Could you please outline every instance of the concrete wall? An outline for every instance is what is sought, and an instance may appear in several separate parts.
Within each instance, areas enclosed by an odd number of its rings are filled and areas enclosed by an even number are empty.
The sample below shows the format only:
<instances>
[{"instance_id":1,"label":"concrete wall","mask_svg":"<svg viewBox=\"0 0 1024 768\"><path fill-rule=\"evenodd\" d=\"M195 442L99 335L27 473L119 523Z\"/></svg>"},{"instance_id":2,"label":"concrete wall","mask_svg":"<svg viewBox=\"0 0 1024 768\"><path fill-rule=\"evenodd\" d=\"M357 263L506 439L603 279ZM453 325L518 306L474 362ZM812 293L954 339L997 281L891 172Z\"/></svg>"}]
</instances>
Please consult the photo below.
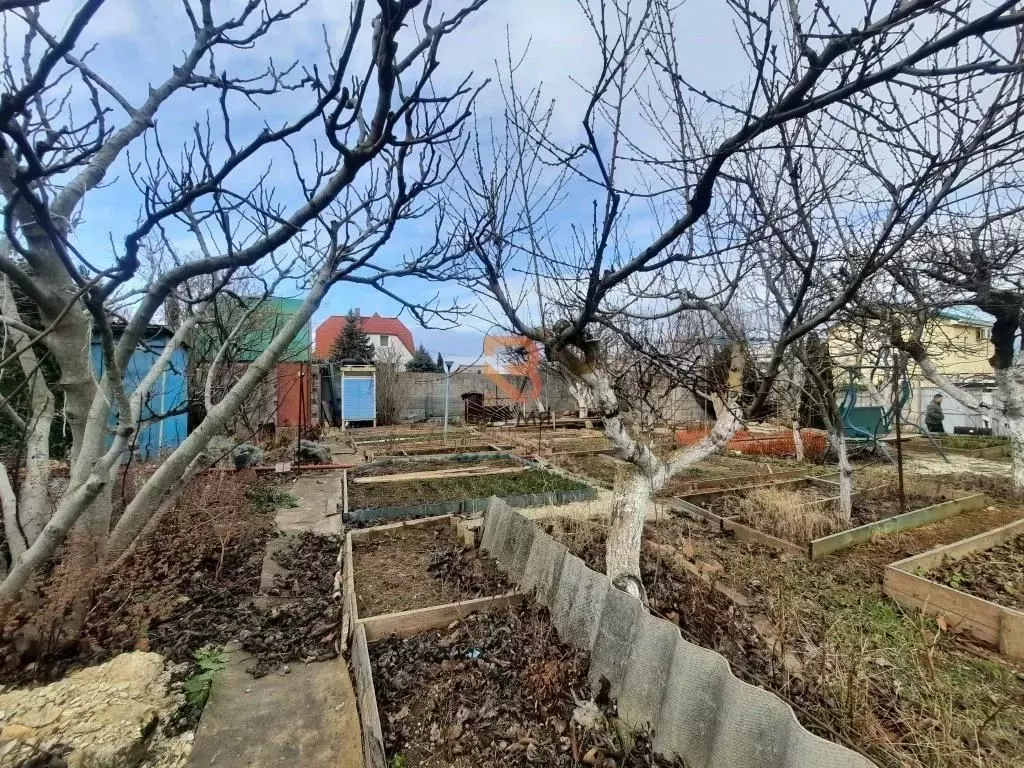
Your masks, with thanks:
<instances>
[{"instance_id":1,"label":"concrete wall","mask_svg":"<svg viewBox=\"0 0 1024 768\"><path fill-rule=\"evenodd\" d=\"M445 375L436 373L404 373L409 391L402 418L406 419L443 418L444 411ZM449 399L450 419L461 420L465 411L461 394L469 392L483 392L485 406L508 402L496 383L484 373L484 366L467 366L452 374ZM691 393L682 387L669 393L660 407L660 416L673 423L684 423L703 420L705 415ZM541 396L545 409L553 409L557 412L577 412L577 404L562 379L554 373L544 372L541 377ZM539 410L537 401L530 401L527 406L528 413ZM506 376L517 389L522 378Z\"/></svg>"},{"instance_id":2,"label":"concrete wall","mask_svg":"<svg viewBox=\"0 0 1024 768\"><path fill-rule=\"evenodd\" d=\"M403 374L408 386L409 392L402 415L404 419L442 418L444 414L445 374L433 373L409 373ZM452 375L449 392L450 419L462 421L464 411L462 394L470 392L484 393L485 406L508 402L496 383L485 375L483 367L465 367ZM546 409L553 408L557 411L576 410L576 403L559 378L552 375L542 375L541 398ZM506 376L514 388L518 387L521 377ZM527 412L538 411L537 401L527 403Z\"/></svg>"}]
</instances>

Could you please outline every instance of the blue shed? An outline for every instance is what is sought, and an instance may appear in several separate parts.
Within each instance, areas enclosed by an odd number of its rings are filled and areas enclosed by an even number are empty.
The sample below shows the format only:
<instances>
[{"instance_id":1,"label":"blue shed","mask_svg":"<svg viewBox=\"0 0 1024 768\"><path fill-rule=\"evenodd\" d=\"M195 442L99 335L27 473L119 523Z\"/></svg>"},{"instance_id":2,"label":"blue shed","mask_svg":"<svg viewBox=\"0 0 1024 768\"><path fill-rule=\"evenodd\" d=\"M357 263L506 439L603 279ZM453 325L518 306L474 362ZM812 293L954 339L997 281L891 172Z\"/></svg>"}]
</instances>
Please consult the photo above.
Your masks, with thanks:
<instances>
[{"instance_id":1,"label":"blue shed","mask_svg":"<svg viewBox=\"0 0 1024 768\"><path fill-rule=\"evenodd\" d=\"M344 427L356 422L370 422L376 425L376 371L373 365L340 365L329 362L326 367L329 372L330 398L333 423Z\"/></svg>"},{"instance_id":2,"label":"blue shed","mask_svg":"<svg viewBox=\"0 0 1024 768\"><path fill-rule=\"evenodd\" d=\"M145 398L141 413L140 431L133 447L134 453L146 460L154 459L178 446L186 438L188 423L187 350L182 346L174 351L170 363ZM124 375L127 394L131 394L162 353L173 333L165 326L151 325L131 357ZM98 376L104 371L104 358L100 341L94 336L91 349L92 362ZM114 328L115 341L119 338L121 329ZM116 422L116 416L111 414L111 427ZM113 441L112 433L108 438L108 443Z\"/></svg>"}]
</instances>

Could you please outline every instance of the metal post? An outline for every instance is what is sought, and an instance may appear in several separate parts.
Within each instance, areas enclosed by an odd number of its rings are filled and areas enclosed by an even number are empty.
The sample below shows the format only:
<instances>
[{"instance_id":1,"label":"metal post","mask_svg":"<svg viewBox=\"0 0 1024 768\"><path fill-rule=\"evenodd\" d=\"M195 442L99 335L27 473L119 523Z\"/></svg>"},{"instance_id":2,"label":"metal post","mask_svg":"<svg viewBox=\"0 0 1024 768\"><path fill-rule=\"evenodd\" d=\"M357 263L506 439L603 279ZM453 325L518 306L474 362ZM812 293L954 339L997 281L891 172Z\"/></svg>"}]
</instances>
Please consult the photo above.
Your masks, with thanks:
<instances>
[{"instance_id":1,"label":"metal post","mask_svg":"<svg viewBox=\"0 0 1024 768\"><path fill-rule=\"evenodd\" d=\"M296 466L300 463L303 417L302 399L304 378L303 372L300 366L298 374L299 402L297 422L296 456L295 454Z\"/></svg>"},{"instance_id":2,"label":"metal post","mask_svg":"<svg viewBox=\"0 0 1024 768\"><path fill-rule=\"evenodd\" d=\"M447 374L445 381L444 421L443 432L443 441L446 445L448 428L449 412L449 404L450 382L452 362L446 362Z\"/></svg>"}]
</instances>

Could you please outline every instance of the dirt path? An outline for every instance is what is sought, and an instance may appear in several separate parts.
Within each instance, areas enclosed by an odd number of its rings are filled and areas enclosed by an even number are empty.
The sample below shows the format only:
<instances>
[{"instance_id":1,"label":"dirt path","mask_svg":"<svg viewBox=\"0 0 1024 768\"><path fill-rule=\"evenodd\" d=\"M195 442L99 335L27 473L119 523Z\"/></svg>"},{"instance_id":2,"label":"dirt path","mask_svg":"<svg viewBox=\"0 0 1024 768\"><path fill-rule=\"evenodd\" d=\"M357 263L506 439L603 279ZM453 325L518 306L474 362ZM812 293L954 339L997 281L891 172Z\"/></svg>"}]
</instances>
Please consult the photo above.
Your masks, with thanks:
<instances>
[{"instance_id":1,"label":"dirt path","mask_svg":"<svg viewBox=\"0 0 1024 768\"><path fill-rule=\"evenodd\" d=\"M257 765L300 765L310 768L363 768L360 732L355 696L345 661L341 657L318 663L293 663L255 680L247 671L253 659L237 646L231 646L228 667L215 678L210 700L204 711L194 743L190 765L199 767L240 768ZM285 538L272 539L264 565L261 592L267 592L270 585L289 581L288 572L270 555L281 548L281 542L310 533L321 535L341 534L341 521L336 508L340 490L341 472L303 474L290 489L299 499L298 507L279 509L274 525ZM282 609L308 598L271 596L258 599L280 605ZM296 574L292 582L301 582L303 574Z\"/></svg>"}]
</instances>

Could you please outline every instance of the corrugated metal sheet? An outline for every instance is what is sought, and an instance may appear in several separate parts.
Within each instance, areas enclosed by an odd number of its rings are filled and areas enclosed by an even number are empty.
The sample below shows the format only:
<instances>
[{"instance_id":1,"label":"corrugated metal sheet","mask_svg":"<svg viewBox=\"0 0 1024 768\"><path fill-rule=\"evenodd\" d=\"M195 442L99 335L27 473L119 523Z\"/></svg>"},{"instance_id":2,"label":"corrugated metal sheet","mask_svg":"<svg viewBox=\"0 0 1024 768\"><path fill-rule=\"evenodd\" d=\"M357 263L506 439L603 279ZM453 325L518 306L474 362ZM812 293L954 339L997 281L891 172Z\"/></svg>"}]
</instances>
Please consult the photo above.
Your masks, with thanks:
<instances>
[{"instance_id":1,"label":"corrugated metal sheet","mask_svg":"<svg viewBox=\"0 0 1024 768\"><path fill-rule=\"evenodd\" d=\"M485 520L481 548L489 553L513 582L549 609L560 640L590 652L589 678L595 691L606 682L618 704L619 715L628 726L653 728L653 746L660 754L677 755L691 768L870 768L874 764L861 755L810 733L798 722L791 708L774 694L742 682L732 674L727 660L715 652L684 641L676 625L647 613L639 600L613 587L607 577L592 570L531 521L498 499L492 499Z\"/></svg>"},{"instance_id":2,"label":"corrugated metal sheet","mask_svg":"<svg viewBox=\"0 0 1024 768\"><path fill-rule=\"evenodd\" d=\"M153 459L176 448L188 434L188 416L185 408L188 399L186 370L187 362L187 351L179 347L173 354L170 365L153 387L143 404L141 430L135 441L134 452L144 459ZM149 334L140 344L131 357L124 376L125 385L129 395L148 372L165 348L168 336L166 330ZM92 363L98 375L102 375L104 368L103 356L99 341L94 338L91 349ZM110 420L111 428L116 420L116 414L112 414ZM114 438L111 433L107 439L109 445Z\"/></svg>"}]
</instances>

